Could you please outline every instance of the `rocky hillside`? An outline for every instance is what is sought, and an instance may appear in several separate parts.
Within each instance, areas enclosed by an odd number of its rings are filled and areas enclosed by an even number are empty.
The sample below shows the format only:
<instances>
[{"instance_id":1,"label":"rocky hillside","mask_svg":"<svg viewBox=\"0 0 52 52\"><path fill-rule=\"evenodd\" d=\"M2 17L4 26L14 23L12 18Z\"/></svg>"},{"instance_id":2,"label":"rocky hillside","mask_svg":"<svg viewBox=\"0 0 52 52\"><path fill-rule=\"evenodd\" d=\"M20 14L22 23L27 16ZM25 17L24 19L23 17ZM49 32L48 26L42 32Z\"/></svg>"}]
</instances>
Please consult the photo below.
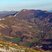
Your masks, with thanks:
<instances>
[{"instance_id":1,"label":"rocky hillside","mask_svg":"<svg viewBox=\"0 0 52 52\"><path fill-rule=\"evenodd\" d=\"M2 41L0 39L0 52L49 52L51 51L46 51L39 49L35 49L35 50L31 48L23 47L25 46L20 46L14 43L10 42Z\"/></svg>"},{"instance_id":2,"label":"rocky hillside","mask_svg":"<svg viewBox=\"0 0 52 52\"><path fill-rule=\"evenodd\" d=\"M25 10L27 9L20 11L15 14L16 15L10 16L10 15L5 17L5 18L3 17L0 21L0 40L2 40L15 43L19 45L21 45L34 48L38 45L39 45L43 44L41 43L43 40L44 39L52 39L52 13L46 11L36 10ZM4 18L4 20L2 19ZM11 37L12 37L12 38L11 39Z\"/></svg>"}]
</instances>

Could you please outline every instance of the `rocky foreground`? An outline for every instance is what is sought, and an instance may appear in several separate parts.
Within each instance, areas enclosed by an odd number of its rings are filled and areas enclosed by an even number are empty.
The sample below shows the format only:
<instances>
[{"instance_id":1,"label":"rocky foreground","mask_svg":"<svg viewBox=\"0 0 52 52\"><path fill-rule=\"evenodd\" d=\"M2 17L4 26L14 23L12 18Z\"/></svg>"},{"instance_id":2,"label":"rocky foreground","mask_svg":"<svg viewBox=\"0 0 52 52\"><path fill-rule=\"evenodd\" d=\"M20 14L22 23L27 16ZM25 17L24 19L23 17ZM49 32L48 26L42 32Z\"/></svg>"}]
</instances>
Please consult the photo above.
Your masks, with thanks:
<instances>
[{"instance_id":1,"label":"rocky foreground","mask_svg":"<svg viewBox=\"0 0 52 52\"><path fill-rule=\"evenodd\" d=\"M14 43L2 41L0 39L0 52L49 52L51 51L46 51L39 49L34 49L21 46L18 45Z\"/></svg>"}]
</instances>

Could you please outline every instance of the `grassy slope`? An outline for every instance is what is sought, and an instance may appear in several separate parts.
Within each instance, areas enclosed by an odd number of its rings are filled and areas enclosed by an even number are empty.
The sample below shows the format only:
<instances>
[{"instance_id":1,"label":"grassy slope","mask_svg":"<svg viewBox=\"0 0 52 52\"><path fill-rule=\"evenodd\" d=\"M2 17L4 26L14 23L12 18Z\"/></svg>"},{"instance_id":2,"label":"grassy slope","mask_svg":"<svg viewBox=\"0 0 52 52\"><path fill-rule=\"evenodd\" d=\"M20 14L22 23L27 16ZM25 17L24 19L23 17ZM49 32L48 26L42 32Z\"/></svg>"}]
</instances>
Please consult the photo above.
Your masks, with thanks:
<instances>
[{"instance_id":1,"label":"grassy slope","mask_svg":"<svg viewBox=\"0 0 52 52\"><path fill-rule=\"evenodd\" d=\"M20 52L24 51L27 52L48 52L50 51L45 51L37 49L38 50L31 49L33 48L29 48L22 46L20 46L16 44L9 42L1 41L0 39L0 48L5 48L3 49L9 50L10 48L10 51L12 47L12 51L18 52L20 49Z\"/></svg>"}]
</instances>

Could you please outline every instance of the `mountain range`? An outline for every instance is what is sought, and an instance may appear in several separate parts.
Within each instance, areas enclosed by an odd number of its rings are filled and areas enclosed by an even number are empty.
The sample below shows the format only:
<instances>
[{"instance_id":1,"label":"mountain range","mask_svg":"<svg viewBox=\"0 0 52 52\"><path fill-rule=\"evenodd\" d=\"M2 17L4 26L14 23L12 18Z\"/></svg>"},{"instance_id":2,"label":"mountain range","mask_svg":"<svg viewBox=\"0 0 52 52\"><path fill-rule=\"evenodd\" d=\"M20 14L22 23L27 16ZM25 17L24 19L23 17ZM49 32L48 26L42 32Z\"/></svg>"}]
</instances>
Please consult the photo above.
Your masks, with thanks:
<instances>
[{"instance_id":1,"label":"mountain range","mask_svg":"<svg viewBox=\"0 0 52 52\"><path fill-rule=\"evenodd\" d=\"M3 41L11 42L15 43L19 45L30 47L34 48L35 47L38 45L41 45L43 41L43 39L52 39L52 12L45 11L39 10L30 10L24 9L20 11L14 11L10 12L12 11L8 12L1 12L0 15L0 40L5 40ZM12 37L12 38L11 39L11 37Z\"/></svg>"}]
</instances>

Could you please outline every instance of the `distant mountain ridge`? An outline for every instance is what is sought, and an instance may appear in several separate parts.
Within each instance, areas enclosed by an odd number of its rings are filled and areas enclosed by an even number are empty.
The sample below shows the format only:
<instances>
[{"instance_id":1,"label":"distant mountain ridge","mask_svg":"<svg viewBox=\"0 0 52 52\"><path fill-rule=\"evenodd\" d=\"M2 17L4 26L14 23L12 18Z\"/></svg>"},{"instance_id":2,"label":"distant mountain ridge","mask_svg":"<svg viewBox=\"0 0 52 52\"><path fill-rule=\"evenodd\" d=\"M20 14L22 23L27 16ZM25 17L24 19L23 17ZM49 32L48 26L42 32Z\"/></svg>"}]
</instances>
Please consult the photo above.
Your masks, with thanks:
<instances>
[{"instance_id":1,"label":"distant mountain ridge","mask_svg":"<svg viewBox=\"0 0 52 52\"><path fill-rule=\"evenodd\" d=\"M10 16L11 15L12 16L16 14L18 12L16 11L0 11L0 18L7 17L5 16Z\"/></svg>"},{"instance_id":2,"label":"distant mountain ridge","mask_svg":"<svg viewBox=\"0 0 52 52\"><path fill-rule=\"evenodd\" d=\"M30 10L24 9L20 11L0 11L0 17L2 17L11 16L9 15L14 16L16 14L18 16L17 14L19 13L23 13L23 11L25 15L26 14L33 13L31 14L35 16L35 17L39 17L37 16L41 17L45 17L49 15L51 16L52 14L52 12L39 10ZM50 11L52 11L51 9ZM25 12L26 12L26 13L25 14ZM28 13L28 12L29 12L30 13Z\"/></svg>"},{"instance_id":3,"label":"distant mountain ridge","mask_svg":"<svg viewBox=\"0 0 52 52\"><path fill-rule=\"evenodd\" d=\"M52 12L52 10L48 10L48 12Z\"/></svg>"}]
</instances>

